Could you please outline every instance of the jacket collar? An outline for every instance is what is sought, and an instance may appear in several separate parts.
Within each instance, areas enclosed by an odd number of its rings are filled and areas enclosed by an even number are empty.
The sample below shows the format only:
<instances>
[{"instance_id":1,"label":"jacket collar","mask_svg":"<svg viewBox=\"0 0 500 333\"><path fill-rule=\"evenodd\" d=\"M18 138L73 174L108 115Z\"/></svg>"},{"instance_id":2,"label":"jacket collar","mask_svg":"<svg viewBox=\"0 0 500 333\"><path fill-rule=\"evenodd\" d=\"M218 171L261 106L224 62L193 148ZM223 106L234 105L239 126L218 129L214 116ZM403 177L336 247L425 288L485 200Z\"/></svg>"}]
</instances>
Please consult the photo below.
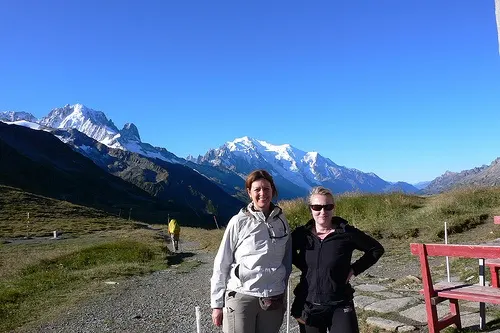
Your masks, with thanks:
<instances>
[{"instance_id":1,"label":"jacket collar","mask_svg":"<svg viewBox=\"0 0 500 333\"><path fill-rule=\"evenodd\" d=\"M339 231L344 232L345 232L345 227L348 223L348 221L338 216L333 216L332 219L332 226L335 230L336 232L339 228ZM310 219L304 226L306 230L312 231L313 227L314 227L315 223L314 219Z\"/></svg>"},{"instance_id":2,"label":"jacket collar","mask_svg":"<svg viewBox=\"0 0 500 333\"><path fill-rule=\"evenodd\" d=\"M251 202L245 207L241 209L242 213L248 216L253 216L257 219L259 220L266 221L266 219L264 215L261 211L258 211L254 210L253 203ZM282 213L282 209L278 206L271 202L271 206L270 207L271 211L269 217L267 218L277 219Z\"/></svg>"}]
</instances>

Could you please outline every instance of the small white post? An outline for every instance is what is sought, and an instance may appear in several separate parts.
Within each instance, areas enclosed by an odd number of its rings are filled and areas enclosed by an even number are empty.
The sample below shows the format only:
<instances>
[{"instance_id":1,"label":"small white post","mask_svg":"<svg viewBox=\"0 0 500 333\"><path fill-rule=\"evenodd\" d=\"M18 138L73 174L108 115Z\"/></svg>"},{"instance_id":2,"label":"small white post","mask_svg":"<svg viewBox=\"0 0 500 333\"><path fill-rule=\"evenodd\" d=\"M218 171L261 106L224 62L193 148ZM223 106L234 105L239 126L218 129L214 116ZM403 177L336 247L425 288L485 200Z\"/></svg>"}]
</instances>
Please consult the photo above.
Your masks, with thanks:
<instances>
[{"instance_id":1,"label":"small white post","mask_svg":"<svg viewBox=\"0 0 500 333\"><path fill-rule=\"evenodd\" d=\"M28 211L27 215L27 219L26 232L26 237L24 238L29 238L29 234L30 230L29 226L30 222L30 214Z\"/></svg>"},{"instance_id":2,"label":"small white post","mask_svg":"<svg viewBox=\"0 0 500 333\"><path fill-rule=\"evenodd\" d=\"M56 239L57 239L57 231L53 231L53 238Z\"/></svg>"},{"instance_id":3,"label":"small white post","mask_svg":"<svg viewBox=\"0 0 500 333\"><path fill-rule=\"evenodd\" d=\"M217 222L216 216L215 215L213 216L217 229L219 229L219 226Z\"/></svg>"},{"instance_id":4,"label":"small white post","mask_svg":"<svg viewBox=\"0 0 500 333\"><path fill-rule=\"evenodd\" d=\"M289 333L290 331L290 286L291 280L290 277L287 286L287 299L286 318L286 332Z\"/></svg>"},{"instance_id":5,"label":"small white post","mask_svg":"<svg viewBox=\"0 0 500 333\"><path fill-rule=\"evenodd\" d=\"M201 321L200 308L199 306L195 306L196 320L197 329L197 333L201 333Z\"/></svg>"},{"instance_id":6,"label":"small white post","mask_svg":"<svg viewBox=\"0 0 500 333\"><path fill-rule=\"evenodd\" d=\"M449 258L450 257L446 256L446 261L447 277L447 281L450 282L451 282L450 273ZM445 244L448 244L447 224L446 220L444 223L444 226Z\"/></svg>"}]
</instances>

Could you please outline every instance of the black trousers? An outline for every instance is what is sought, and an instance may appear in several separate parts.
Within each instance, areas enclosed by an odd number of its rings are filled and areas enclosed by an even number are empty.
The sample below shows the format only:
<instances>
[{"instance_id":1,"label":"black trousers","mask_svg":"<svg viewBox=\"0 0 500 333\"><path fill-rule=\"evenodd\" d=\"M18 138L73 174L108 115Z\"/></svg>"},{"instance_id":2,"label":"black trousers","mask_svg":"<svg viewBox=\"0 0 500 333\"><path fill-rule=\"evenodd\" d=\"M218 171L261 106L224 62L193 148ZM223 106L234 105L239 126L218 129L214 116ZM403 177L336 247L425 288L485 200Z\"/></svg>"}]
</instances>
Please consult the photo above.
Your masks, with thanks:
<instances>
[{"instance_id":1,"label":"black trousers","mask_svg":"<svg viewBox=\"0 0 500 333\"><path fill-rule=\"evenodd\" d=\"M327 331L331 333L359 333L359 329L358 322L353 302L353 301L336 306L332 306L328 311L324 311L324 308L320 309L317 313L321 318L315 322L306 321L306 325L300 324L299 323L300 333L326 333ZM315 314L316 310L313 304L308 310Z\"/></svg>"}]
</instances>

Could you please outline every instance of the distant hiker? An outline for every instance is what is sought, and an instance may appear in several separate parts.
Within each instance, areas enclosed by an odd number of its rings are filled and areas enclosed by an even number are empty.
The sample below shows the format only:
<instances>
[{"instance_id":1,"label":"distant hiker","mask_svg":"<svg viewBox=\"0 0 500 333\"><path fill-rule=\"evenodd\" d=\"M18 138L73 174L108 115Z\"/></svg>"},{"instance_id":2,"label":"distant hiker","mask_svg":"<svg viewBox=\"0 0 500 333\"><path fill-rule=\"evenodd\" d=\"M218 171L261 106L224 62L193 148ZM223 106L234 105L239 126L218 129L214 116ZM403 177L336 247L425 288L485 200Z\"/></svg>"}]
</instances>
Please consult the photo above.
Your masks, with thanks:
<instances>
[{"instance_id":1,"label":"distant hiker","mask_svg":"<svg viewBox=\"0 0 500 333\"><path fill-rule=\"evenodd\" d=\"M356 276L375 264L384 253L384 249L378 241L356 228L349 225L347 221L340 217L334 215L335 204L332 192L324 187L314 187L309 197L309 205L312 218L306 224L295 229L292 234L292 246L293 264L301 270L300 281L294 291L295 297L290 314L298 320L301 333L324 333L328 332L349 333L359 333L358 323L353 302L353 289L349 282L352 276ZM352 254L354 250L365 252L360 258L351 264Z\"/></svg>"},{"instance_id":2,"label":"distant hiker","mask_svg":"<svg viewBox=\"0 0 500 333\"><path fill-rule=\"evenodd\" d=\"M285 310L284 295L291 270L291 248L290 229L287 220L279 207L270 202L278 194L271 175L266 170L256 170L249 174L245 183L248 195L252 201L229 221L215 259L211 281L211 296L212 318L214 325L223 327L223 333L277 333L281 326Z\"/></svg>"},{"instance_id":3,"label":"distant hiker","mask_svg":"<svg viewBox=\"0 0 500 333\"><path fill-rule=\"evenodd\" d=\"M180 226L177 221L176 219L171 219L168 225L168 232L171 238L172 240L173 238L174 247L175 251L178 251L179 246L180 230Z\"/></svg>"}]
</instances>

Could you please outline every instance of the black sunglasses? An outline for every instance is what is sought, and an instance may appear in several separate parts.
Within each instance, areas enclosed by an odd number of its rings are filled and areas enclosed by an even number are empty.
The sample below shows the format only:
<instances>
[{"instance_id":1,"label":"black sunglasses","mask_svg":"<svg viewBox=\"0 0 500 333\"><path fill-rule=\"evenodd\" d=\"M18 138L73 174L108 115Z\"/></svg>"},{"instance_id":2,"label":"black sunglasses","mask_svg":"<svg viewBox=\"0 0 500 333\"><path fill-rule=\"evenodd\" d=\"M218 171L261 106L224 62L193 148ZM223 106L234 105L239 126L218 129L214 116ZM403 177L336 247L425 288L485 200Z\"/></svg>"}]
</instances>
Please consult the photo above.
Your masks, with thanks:
<instances>
[{"instance_id":1,"label":"black sunglasses","mask_svg":"<svg viewBox=\"0 0 500 333\"><path fill-rule=\"evenodd\" d=\"M325 209L325 211L330 211L334 209L334 204L320 205L314 204L309 205L309 207L315 211L322 211L320 210Z\"/></svg>"}]
</instances>

